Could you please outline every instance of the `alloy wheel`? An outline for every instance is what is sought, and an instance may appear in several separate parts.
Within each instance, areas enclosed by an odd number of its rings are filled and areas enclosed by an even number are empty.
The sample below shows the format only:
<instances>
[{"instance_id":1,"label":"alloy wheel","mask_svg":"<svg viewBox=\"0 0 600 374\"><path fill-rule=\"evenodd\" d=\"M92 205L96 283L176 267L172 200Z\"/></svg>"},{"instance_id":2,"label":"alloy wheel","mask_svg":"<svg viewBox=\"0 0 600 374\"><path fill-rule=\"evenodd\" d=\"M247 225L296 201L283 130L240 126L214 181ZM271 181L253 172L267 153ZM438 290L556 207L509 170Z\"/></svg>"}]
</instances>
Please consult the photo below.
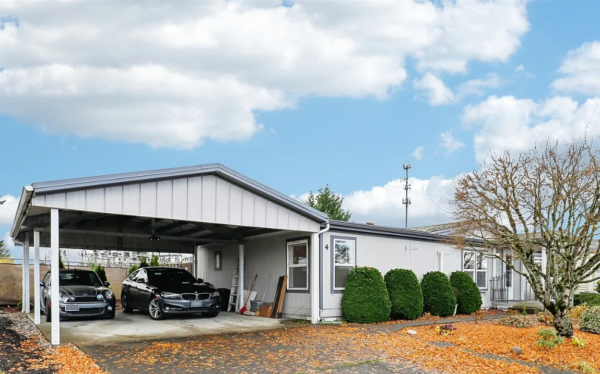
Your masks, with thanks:
<instances>
[{"instance_id":1,"label":"alloy wheel","mask_svg":"<svg viewBox=\"0 0 600 374\"><path fill-rule=\"evenodd\" d=\"M149 312L152 318L155 319L161 319L162 315L162 311L158 301L157 299L152 299L149 306Z\"/></svg>"}]
</instances>

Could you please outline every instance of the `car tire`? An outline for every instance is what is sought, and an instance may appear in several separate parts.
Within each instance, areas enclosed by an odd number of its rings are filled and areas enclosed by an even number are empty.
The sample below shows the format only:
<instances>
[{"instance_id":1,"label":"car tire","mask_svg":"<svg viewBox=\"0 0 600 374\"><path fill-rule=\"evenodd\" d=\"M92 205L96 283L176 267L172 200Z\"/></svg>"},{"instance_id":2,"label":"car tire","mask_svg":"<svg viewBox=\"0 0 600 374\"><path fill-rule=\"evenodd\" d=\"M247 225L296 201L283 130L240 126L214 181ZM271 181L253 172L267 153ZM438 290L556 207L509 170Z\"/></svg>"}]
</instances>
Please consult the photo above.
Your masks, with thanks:
<instances>
[{"instance_id":1,"label":"car tire","mask_svg":"<svg viewBox=\"0 0 600 374\"><path fill-rule=\"evenodd\" d=\"M219 315L220 311L221 310L216 310L218 311L211 312L207 312L201 313L203 317L209 318L213 318Z\"/></svg>"},{"instance_id":2,"label":"car tire","mask_svg":"<svg viewBox=\"0 0 600 374\"><path fill-rule=\"evenodd\" d=\"M150 317L154 320L163 320L164 318L164 313L158 299L153 297L149 303L149 305L148 309Z\"/></svg>"},{"instance_id":3,"label":"car tire","mask_svg":"<svg viewBox=\"0 0 600 374\"><path fill-rule=\"evenodd\" d=\"M115 314L116 312L114 308L113 309L109 314L108 319L113 319L115 318Z\"/></svg>"},{"instance_id":4,"label":"car tire","mask_svg":"<svg viewBox=\"0 0 600 374\"><path fill-rule=\"evenodd\" d=\"M133 310L130 305L127 301L127 297L125 293L124 292L121 298L122 312L128 314L126 313L131 313ZM113 314L114 316L114 311Z\"/></svg>"},{"instance_id":5,"label":"car tire","mask_svg":"<svg viewBox=\"0 0 600 374\"><path fill-rule=\"evenodd\" d=\"M45 321L47 322L51 322L51 314L52 314L50 309L50 305L48 301L46 299L45 304Z\"/></svg>"}]
</instances>

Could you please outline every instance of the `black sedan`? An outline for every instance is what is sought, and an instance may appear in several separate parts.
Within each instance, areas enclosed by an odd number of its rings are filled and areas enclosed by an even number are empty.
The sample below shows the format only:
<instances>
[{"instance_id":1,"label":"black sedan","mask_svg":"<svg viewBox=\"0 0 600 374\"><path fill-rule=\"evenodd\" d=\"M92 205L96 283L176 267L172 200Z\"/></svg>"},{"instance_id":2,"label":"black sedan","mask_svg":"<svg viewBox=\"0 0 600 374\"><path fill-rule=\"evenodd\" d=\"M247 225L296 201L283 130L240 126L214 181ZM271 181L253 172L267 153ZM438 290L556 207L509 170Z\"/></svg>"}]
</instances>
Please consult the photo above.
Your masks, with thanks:
<instances>
[{"instance_id":1,"label":"black sedan","mask_svg":"<svg viewBox=\"0 0 600 374\"><path fill-rule=\"evenodd\" d=\"M65 269L59 270L59 300L51 300L51 273L48 271L40 284L41 298L41 311L46 315L46 322L51 322L51 304L55 302L59 302L59 313L61 318L94 317L98 317L115 318L115 297L109 288L110 282L104 282L104 284L95 272L87 270Z\"/></svg>"},{"instance_id":2,"label":"black sedan","mask_svg":"<svg viewBox=\"0 0 600 374\"><path fill-rule=\"evenodd\" d=\"M196 278L184 269L164 267L146 267L133 272L123 283L121 297L122 309L124 313L129 313L135 309L147 310L151 318L155 320L164 319L166 315L175 314L199 313L206 317L214 317L219 314L221 302L219 292L210 284Z\"/></svg>"}]
</instances>

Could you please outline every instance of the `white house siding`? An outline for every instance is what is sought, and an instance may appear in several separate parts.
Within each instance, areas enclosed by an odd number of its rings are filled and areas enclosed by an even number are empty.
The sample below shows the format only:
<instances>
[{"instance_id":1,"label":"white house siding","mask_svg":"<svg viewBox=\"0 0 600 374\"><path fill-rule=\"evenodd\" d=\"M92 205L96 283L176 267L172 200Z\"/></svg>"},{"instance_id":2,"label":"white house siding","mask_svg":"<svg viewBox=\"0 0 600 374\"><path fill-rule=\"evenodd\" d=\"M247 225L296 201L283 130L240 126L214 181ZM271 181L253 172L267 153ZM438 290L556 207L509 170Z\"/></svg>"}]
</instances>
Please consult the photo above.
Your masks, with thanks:
<instances>
[{"instance_id":1,"label":"white house siding","mask_svg":"<svg viewBox=\"0 0 600 374\"><path fill-rule=\"evenodd\" d=\"M384 275L390 270L396 268L412 269L420 280L426 272L439 270L439 264L438 251L443 251L444 255L443 264L443 272L449 276L452 272L462 270L462 259L460 251L449 245L434 242L411 240L391 237L330 231L324 234L323 249L323 298L321 318L336 318L341 317L341 303L342 293L332 292L332 283L331 279L332 269L332 247L331 236L356 237L356 266L367 266L376 268ZM488 290L482 291L483 307L491 306ZM491 280L492 272L492 262L488 259L488 269L487 278ZM325 245L329 246L326 250Z\"/></svg>"},{"instance_id":2,"label":"white house siding","mask_svg":"<svg viewBox=\"0 0 600 374\"><path fill-rule=\"evenodd\" d=\"M261 300L266 287L269 273L271 277L265 298L265 302L273 302L279 277L287 274L286 261L286 240L298 238L307 238L311 237L311 232L284 232L248 238L244 241L245 263L244 281L245 289L249 288L254 276L258 274L254 289L257 293L256 300ZM232 276L236 266L239 252L237 244L217 244L200 247L205 259L206 280L212 283L219 288L231 288ZM295 293L287 291L285 298L283 313L286 317L305 318L310 316L310 293ZM222 251L223 270L217 272L214 268L214 251ZM198 266L202 266L200 260Z\"/></svg>"},{"instance_id":3,"label":"white house siding","mask_svg":"<svg viewBox=\"0 0 600 374\"><path fill-rule=\"evenodd\" d=\"M36 194L32 202L32 206L102 213L106 213L212 223L287 230L318 232L320 224L294 211L273 202L214 175L199 176L129 184L98 188L90 188L66 192L42 194Z\"/></svg>"}]
</instances>

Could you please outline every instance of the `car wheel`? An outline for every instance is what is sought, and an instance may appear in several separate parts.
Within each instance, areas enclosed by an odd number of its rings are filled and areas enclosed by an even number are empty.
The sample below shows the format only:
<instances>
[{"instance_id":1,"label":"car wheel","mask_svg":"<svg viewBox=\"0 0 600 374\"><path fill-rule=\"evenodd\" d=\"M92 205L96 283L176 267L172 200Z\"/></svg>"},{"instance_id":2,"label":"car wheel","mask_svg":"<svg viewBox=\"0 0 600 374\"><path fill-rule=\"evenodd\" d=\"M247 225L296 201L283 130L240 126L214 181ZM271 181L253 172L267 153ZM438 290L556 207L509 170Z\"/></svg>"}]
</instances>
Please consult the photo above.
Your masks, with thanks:
<instances>
[{"instance_id":1,"label":"car wheel","mask_svg":"<svg viewBox=\"0 0 600 374\"><path fill-rule=\"evenodd\" d=\"M46 299L45 306L45 321L47 322L51 322L51 313L50 304Z\"/></svg>"},{"instance_id":2,"label":"car wheel","mask_svg":"<svg viewBox=\"0 0 600 374\"><path fill-rule=\"evenodd\" d=\"M108 319L114 319L115 317L115 312L116 312L114 308L113 309L109 314Z\"/></svg>"},{"instance_id":3,"label":"car wheel","mask_svg":"<svg viewBox=\"0 0 600 374\"><path fill-rule=\"evenodd\" d=\"M121 301L122 309L123 313L131 313L133 310L128 302L127 297L125 293L122 294ZM114 316L114 311L113 314Z\"/></svg>"},{"instance_id":4,"label":"car wheel","mask_svg":"<svg viewBox=\"0 0 600 374\"><path fill-rule=\"evenodd\" d=\"M201 313L203 317L209 318L213 318L217 316L220 312L220 310L216 310L218 311L211 312L207 312Z\"/></svg>"},{"instance_id":5,"label":"car wheel","mask_svg":"<svg viewBox=\"0 0 600 374\"><path fill-rule=\"evenodd\" d=\"M149 309L148 307L150 317L155 320L160 320L164 319L164 314L161 307L159 302L158 299L154 298L150 301L149 305Z\"/></svg>"}]
</instances>

